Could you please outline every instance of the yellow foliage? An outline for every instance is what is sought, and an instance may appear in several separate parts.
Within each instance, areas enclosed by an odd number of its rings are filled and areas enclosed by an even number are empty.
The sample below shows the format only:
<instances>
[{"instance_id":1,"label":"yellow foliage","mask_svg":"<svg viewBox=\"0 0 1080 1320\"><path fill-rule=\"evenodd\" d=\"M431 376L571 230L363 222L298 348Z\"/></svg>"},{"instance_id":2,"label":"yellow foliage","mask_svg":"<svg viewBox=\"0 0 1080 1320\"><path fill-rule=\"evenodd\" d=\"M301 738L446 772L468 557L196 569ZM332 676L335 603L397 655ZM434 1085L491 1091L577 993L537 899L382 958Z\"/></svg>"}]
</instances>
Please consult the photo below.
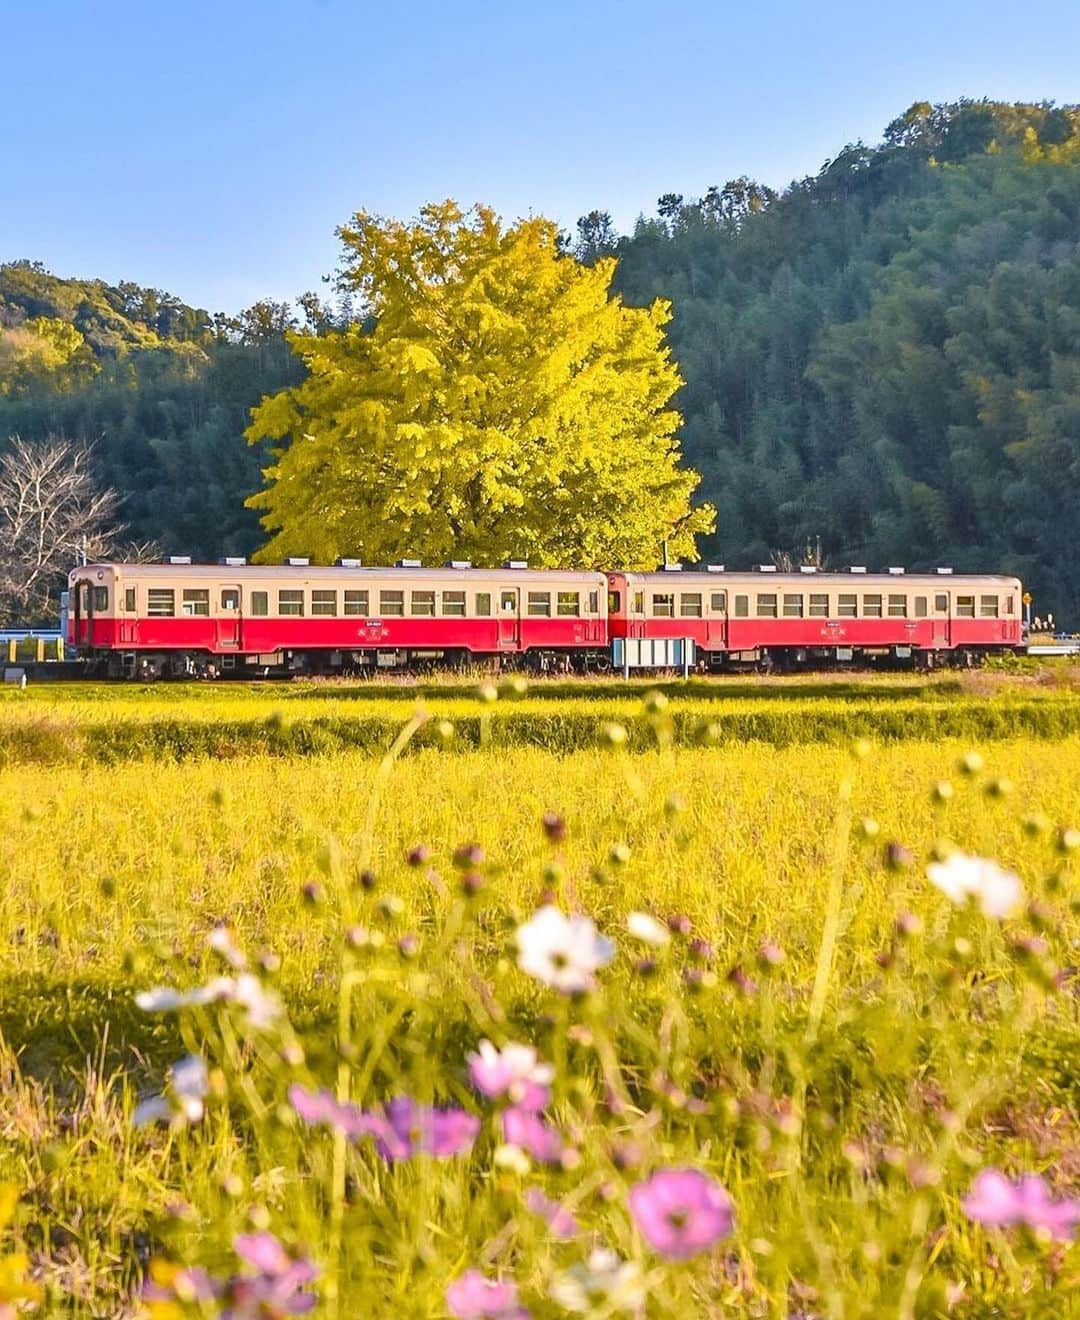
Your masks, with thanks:
<instances>
[{"instance_id":1,"label":"yellow foliage","mask_svg":"<svg viewBox=\"0 0 1080 1320\"><path fill-rule=\"evenodd\" d=\"M268 560L300 552L327 561L344 554L382 563L409 552L432 562L460 555L482 564L522 555L535 565L653 567L665 540L675 556L693 557L695 535L712 529L713 512L690 504L699 476L681 467L676 432L682 418L669 404L682 382L664 339L671 307L659 299L649 308L629 308L610 293L614 259L588 267L559 251L557 227L540 217L504 229L493 212L480 206L467 213L449 201L426 207L413 225L359 214L339 231L345 247L345 283L362 298L373 328L291 338L310 371L303 384L264 400L255 413L248 439L280 441L264 490L252 499L272 537L260 555Z\"/></svg>"},{"instance_id":2,"label":"yellow foliage","mask_svg":"<svg viewBox=\"0 0 1080 1320\"><path fill-rule=\"evenodd\" d=\"M39 384L47 385L50 390L64 391L79 385L99 370L95 357L80 331L68 322L57 318L37 317L26 321L16 327L0 331L0 395L21 394Z\"/></svg>"}]
</instances>

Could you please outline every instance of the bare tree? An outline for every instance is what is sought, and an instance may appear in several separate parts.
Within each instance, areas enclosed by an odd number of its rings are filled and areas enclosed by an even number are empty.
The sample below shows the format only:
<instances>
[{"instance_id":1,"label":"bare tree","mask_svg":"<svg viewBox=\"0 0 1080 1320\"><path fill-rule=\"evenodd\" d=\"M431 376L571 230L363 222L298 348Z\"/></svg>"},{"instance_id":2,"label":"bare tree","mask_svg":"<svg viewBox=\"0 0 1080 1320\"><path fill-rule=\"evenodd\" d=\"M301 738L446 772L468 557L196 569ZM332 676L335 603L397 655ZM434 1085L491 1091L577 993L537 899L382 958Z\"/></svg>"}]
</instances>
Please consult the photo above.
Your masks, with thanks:
<instances>
[{"instance_id":1,"label":"bare tree","mask_svg":"<svg viewBox=\"0 0 1080 1320\"><path fill-rule=\"evenodd\" d=\"M114 520L120 499L113 489L98 489L91 473L91 448L59 438L32 444L15 436L0 455L0 622L27 622L55 611L55 595L69 569L84 553L88 559L101 559L112 551L123 528Z\"/></svg>"},{"instance_id":2,"label":"bare tree","mask_svg":"<svg viewBox=\"0 0 1080 1320\"><path fill-rule=\"evenodd\" d=\"M812 540L808 537L804 548L800 551L774 550L771 554L771 558L778 571L786 573L796 572L802 566L813 567L820 571L828 571L828 559L822 548L821 536L818 536Z\"/></svg>"}]
</instances>

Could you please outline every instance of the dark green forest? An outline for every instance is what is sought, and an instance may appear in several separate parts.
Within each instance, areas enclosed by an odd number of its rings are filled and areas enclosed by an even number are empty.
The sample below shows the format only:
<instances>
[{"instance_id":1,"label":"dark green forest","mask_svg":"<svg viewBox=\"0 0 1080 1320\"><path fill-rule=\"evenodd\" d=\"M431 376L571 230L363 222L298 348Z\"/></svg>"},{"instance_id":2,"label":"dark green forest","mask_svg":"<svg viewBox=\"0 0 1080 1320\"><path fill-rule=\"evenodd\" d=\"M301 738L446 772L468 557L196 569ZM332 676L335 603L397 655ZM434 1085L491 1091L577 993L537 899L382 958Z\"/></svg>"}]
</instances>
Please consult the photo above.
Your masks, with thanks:
<instances>
[{"instance_id":1,"label":"dark green forest","mask_svg":"<svg viewBox=\"0 0 1080 1320\"><path fill-rule=\"evenodd\" d=\"M827 563L1017 571L1032 585L1039 609L1080 624L1080 578L1074 541L1080 516L1080 112L1078 108L963 101L947 105L917 104L887 127L878 145L848 144L816 174L777 193L745 176L694 195L663 194L654 217L641 217L630 235L618 236L602 209L582 218L569 242L584 261L615 252L618 291L632 305L665 296L674 304L671 340L685 383L679 397L685 461L704 474L700 494L718 508L717 532L702 547L702 557L739 566L818 551ZM93 443L100 479L123 493L127 536L205 558L251 551L264 538L244 498L260 486L261 453L242 438L250 409L261 397L297 380L302 370L285 337L297 325L318 329L350 320L351 308L304 294L296 308L264 301L235 317L207 314L152 288L57 278L30 261L0 265L0 437L60 435Z\"/></svg>"}]
</instances>

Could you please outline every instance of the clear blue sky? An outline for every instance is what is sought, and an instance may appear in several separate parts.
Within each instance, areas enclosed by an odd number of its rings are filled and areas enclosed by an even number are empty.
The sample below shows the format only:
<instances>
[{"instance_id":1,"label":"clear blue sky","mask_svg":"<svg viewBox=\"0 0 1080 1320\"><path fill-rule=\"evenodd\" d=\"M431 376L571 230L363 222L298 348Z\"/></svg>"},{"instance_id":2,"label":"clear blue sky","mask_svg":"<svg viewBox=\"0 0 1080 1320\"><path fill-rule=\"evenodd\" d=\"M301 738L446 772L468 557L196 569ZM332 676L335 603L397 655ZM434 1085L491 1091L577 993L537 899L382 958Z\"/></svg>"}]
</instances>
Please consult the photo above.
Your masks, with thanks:
<instances>
[{"instance_id":1,"label":"clear blue sky","mask_svg":"<svg viewBox=\"0 0 1080 1320\"><path fill-rule=\"evenodd\" d=\"M832 1L725 4L722 0L545 0L541 3L405 0L0 0L5 79L0 148L0 259L34 257L59 274L130 279L170 290L198 306L234 311L262 296L288 298L315 286L337 261L334 227L359 208L408 217L427 199L485 200L509 217L544 211L568 228L587 209L608 209L622 229L667 190L693 194L745 172L776 187L814 170L848 140L876 140L887 122L916 99L992 98L1080 100L1080 4L1066 0L1024 6L1002 0L910 0L905 5Z\"/></svg>"}]
</instances>

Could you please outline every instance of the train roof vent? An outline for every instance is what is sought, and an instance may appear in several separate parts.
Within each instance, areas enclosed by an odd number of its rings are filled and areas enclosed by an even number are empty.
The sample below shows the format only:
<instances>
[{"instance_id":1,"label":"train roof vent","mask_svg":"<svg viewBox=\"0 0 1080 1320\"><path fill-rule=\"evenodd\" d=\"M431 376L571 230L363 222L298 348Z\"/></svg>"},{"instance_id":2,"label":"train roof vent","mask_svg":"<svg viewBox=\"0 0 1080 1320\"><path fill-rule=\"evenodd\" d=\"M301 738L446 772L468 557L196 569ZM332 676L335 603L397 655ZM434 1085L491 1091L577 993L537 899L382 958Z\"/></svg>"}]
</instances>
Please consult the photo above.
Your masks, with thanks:
<instances>
[{"instance_id":1,"label":"train roof vent","mask_svg":"<svg viewBox=\"0 0 1080 1320\"><path fill-rule=\"evenodd\" d=\"M888 566L888 573L892 575L903 575L906 569L902 566Z\"/></svg>"},{"instance_id":2,"label":"train roof vent","mask_svg":"<svg viewBox=\"0 0 1080 1320\"><path fill-rule=\"evenodd\" d=\"M950 566L938 566L936 570L938 574L945 575L951 575L954 569Z\"/></svg>"},{"instance_id":3,"label":"train roof vent","mask_svg":"<svg viewBox=\"0 0 1080 1320\"><path fill-rule=\"evenodd\" d=\"M401 558L396 561L396 568L411 569L420 568L423 562L418 558Z\"/></svg>"},{"instance_id":4,"label":"train roof vent","mask_svg":"<svg viewBox=\"0 0 1080 1320\"><path fill-rule=\"evenodd\" d=\"M449 567L453 569L462 570L471 569L471 561L461 560L451 560L449 563Z\"/></svg>"},{"instance_id":5,"label":"train roof vent","mask_svg":"<svg viewBox=\"0 0 1080 1320\"><path fill-rule=\"evenodd\" d=\"M683 570L683 566L681 562L670 562L668 563L664 563L661 567L662 571L667 572L680 572Z\"/></svg>"},{"instance_id":6,"label":"train roof vent","mask_svg":"<svg viewBox=\"0 0 1080 1320\"><path fill-rule=\"evenodd\" d=\"M286 558L284 562L286 566L299 567L305 567L310 566L310 557L292 556Z\"/></svg>"},{"instance_id":7,"label":"train roof vent","mask_svg":"<svg viewBox=\"0 0 1080 1320\"><path fill-rule=\"evenodd\" d=\"M218 564L222 566L243 566L247 564L247 558L244 556L226 556L218 559Z\"/></svg>"},{"instance_id":8,"label":"train roof vent","mask_svg":"<svg viewBox=\"0 0 1080 1320\"><path fill-rule=\"evenodd\" d=\"M504 567L508 569L519 570L523 570L528 568L528 563L527 559L510 559L504 562Z\"/></svg>"},{"instance_id":9,"label":"train roof vent","mask_svg":"<svg viewBox=\"0 0 1080 1320\"><path fill-rule=\"evenodd\" d=\"M815 565L800 565L799 568L800 573L807 574L814 574L818 572L818 567Z\"/></svg>"},{"instance_id":10,"label":"train roof vent","mask_svg":"<svg viewBox=\"0 0 1080 1320\"><path fill-rule=\"evenodd\" d=\"M725 564L708 564L706 567L706 571L712 573L721 573L725 571Z\"/></svg>"},{"instance_id":11,"label":"train roof vent","mask_svg":"<svg viewBox=\"0 0 1080 1320\"><path fill-rule=\"evenodd\" d=\"M164 557L162 562L166 564L177 565L189 565L193 563L191 555L170 555Z\"/></svg>"},{"instance_id":12,"label":"train roof vent","mask_svg":"<svg viewBox=\"0 0 1080 1320\"><path fill-rule=\"evenodd\" d=\"M338 557L335 562L337 567L348 568L358 568L362 567L362 559L353 557Z\"/></svg>"},{"instance_id":13,"label":"train roof vent","mask_svg":"<svg viewBox=\"0 0 1080 1320\"><path fill-rule=\"evenodd\" d=\"M848 571L853 574L866 574L867 570L865 565L851 565Z\"/></svg>"},{"instance_id":14,"label":"train roof vent","mask_svg":"<svg viewBox=\"0 0 1080 1320\"><path fill-rule=\"evenodd\" d=\"M775 573L777 569L775 564L760 564L758 567L758 571L764 573Z\"/></svg>"}]
</instances>

